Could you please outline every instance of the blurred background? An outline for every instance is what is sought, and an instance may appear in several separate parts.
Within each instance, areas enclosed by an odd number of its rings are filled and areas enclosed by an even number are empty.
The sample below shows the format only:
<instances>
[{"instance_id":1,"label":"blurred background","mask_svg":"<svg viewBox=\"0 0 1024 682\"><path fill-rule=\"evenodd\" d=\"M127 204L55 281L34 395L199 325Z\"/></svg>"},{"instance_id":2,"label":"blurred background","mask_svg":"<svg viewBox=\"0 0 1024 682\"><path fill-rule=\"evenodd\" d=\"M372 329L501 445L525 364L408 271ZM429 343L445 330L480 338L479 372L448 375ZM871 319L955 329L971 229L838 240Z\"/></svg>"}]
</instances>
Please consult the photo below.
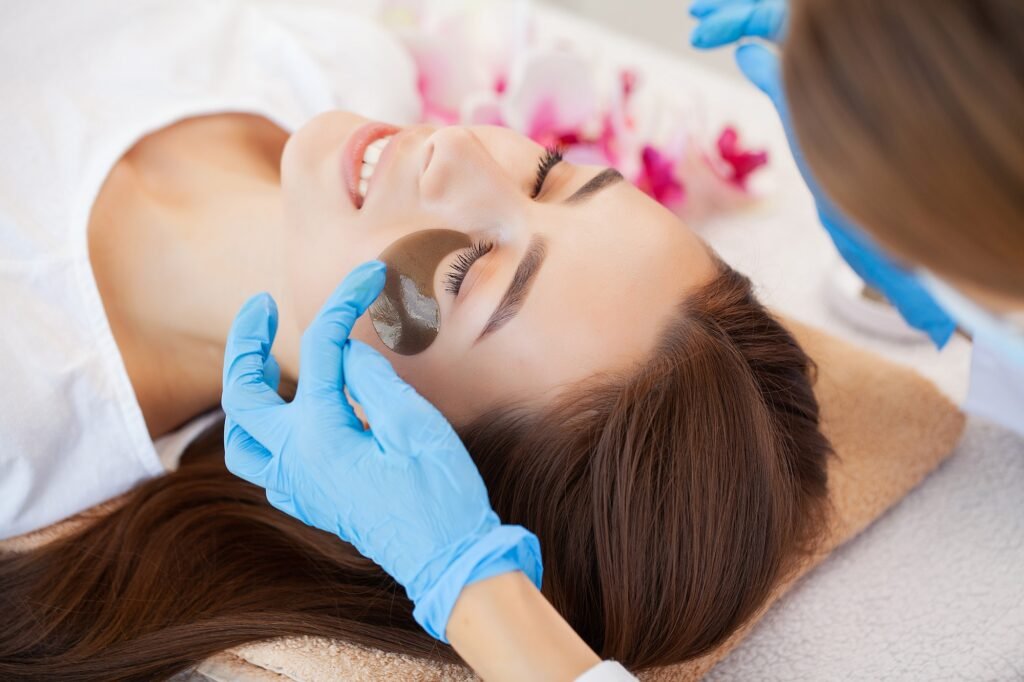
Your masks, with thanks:
<instances>
[{"instance_id":1,"label":"blurred background","mask_svg":"<svg viewBox=\"0 0 1024 682\"><path fill-rule=\"evenodd\" d=\"M633 2L623 2L619 0L539 0L543 3L570 11L671 52L676 55L703 64L734 77L740 77L732 58L732 51L723 49L712 52L699 52L689 47L689 36L696 23L688 14L689 0L640 0Z\"/></svg>"}]
</instances>

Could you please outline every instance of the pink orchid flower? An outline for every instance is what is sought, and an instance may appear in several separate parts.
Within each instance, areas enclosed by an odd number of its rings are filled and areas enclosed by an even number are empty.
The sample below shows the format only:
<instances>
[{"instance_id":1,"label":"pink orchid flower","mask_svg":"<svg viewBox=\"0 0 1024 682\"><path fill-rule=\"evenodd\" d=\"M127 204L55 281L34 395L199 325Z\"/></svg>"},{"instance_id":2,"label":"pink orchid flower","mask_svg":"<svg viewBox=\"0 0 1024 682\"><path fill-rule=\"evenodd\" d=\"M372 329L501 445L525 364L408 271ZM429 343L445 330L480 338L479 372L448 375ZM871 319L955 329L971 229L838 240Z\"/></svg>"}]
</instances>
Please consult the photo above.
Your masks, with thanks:
<instances>
[{"instance_id":1,"label":"pink orchid flower","mask_svg":"<svg viewBox=\"0 0 1024 682\"><path fill-rule=\"evenodd\" d=\"M676 172L681 177L685 177L689 191L687 201L679 212L684 219L694 223L702 222L714 215L735 210L749 204L758 198L750 186L753 175L768 163L768 152L747 150L741 145L738 133L732 126L727 126L711 141L704 142L692 141L686 154L679 159Z\"/></svg>"},{"instance_id":2,"label":"pink orchid flower","mask_svg":"<svg viewBox=\"0 0 1024 682\"><path fill-rule=\"evenodd\" d=\"M598 97L593 71L579 55L564 49L527 50L512 66L506 89L501 99L503 118L510 127L547 146L569 146L580 141L583 129L598 115Z\"/></svg>"},{"instance_id":3,"label":"pink orchid flower","mask_svg":"<svg viewBox=\"0 0 1024 682\"><path fill-rule=\"evenodd\" d=\"M727 180L740 189L746 189L748 180L753 173L768 163L768 151L752 151L744 149L740 146L739 135L738 131L732 126L727 126L720 135L717 142L717 147L720 158L728 168Z\"/></svg>"},{"instance_id":4,"label":"pink orchid flower","mask_svg":"<svg viewBox=\"0 0 1024 682\"><path fill-rule=\"evenodd\" d=\"M468 4L462 6L440 3L425 3L421 0L390 0L381 16L393 28L408 50L418 69L418 87L423 106L423 121L441 124L468 123L502 123L495 115L498 95L506 89L509 71L515 54L523 50L531 31L529 19L516 3Z\"/></svg>"},{"instance_id":5,"label":"pink orchid flower","mask_svg":"<svg viewBox=\"0 0 1024 682\"><path fill-rule=\"evenodd\" d=\"M406 45L417 66L424 121L438 124L499 125L511 127L541 144L562 149L566 159L574 163L616 167L647 194L693 223L750 202L755 196L750 187L753 176L769 162L767 152L744 148L736 127L726 126L713 139L693 131L680 121L667 144L648 139L639 131L633 110L634 96L640 85L639 73L621 70L609 96L602 98L597 69L568 45L544 46L533 44L534 33L523 3L506 2L456 5L418 0L385 0L386 17Z\"/></svg>"},{"instance_id":6,"label":"pink orchid flower","mask_svg":"<svg viewBox=\"0 0 1024 682\"><path fill-rule=\"evenodd\" d=\"M677 178L677 160L669 157L651 145L645 145L642 150L641 155L642 164L640 172L634 182L640 189L662 204L671 209L677 209L686 197L686 190L681 179Z\"/></svg>"}]
</instances>

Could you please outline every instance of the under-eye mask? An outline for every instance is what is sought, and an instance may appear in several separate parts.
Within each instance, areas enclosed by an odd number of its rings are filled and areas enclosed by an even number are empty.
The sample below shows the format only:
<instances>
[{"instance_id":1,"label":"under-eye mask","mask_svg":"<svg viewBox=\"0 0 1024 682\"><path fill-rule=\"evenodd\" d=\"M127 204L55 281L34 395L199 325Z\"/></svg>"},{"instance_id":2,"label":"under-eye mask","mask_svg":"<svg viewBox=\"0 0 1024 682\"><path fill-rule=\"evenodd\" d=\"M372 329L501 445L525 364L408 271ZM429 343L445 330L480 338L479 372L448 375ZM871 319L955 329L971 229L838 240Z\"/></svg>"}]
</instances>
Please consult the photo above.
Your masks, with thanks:
<instances>
[{"instance_id":1,"label":"under-eye mask","mask_svg":"<svg viewBox=\"0 0 1024 682\"><path fill-rule=\"evenodd\" d=\"M384 289L368 312L379 338L386 347L401 355L414 355L425 351L438 336L440 325L440 309L434 290L434 281L438 266L447 255L473 245L471 238L462 232L443 229L430 229L411 234L396 241L378 256L387 266Z\"/></svg>"}]
</instances>

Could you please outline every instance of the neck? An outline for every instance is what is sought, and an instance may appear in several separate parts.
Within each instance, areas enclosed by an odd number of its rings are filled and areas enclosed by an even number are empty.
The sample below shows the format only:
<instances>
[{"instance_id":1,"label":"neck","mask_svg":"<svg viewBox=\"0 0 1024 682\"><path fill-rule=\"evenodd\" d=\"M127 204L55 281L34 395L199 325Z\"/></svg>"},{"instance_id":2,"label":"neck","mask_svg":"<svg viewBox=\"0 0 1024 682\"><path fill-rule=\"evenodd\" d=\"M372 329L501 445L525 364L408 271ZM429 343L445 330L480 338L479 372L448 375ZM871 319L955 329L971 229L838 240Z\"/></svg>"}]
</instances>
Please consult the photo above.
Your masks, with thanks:
<instances>
[{"instance_id":1,"label":"neck","mask_svg":"<svg viewBox=\"0 0 1024 682\"><path fill-rule=\"evenodd\" d=\"M289 318L278 256L282 251L284 232L278 165L286 134L265 120L248 116L225 115L187 120L144 139L113 170L97 200L90 223L90 256L110 322L152 437L162 435L196 415L219 405L224 343L234 315L247 297L264 290L275 296L283 312L274 351L285 377L296 376L299 332L284 324Z\"/></svg>"}]
</instances>

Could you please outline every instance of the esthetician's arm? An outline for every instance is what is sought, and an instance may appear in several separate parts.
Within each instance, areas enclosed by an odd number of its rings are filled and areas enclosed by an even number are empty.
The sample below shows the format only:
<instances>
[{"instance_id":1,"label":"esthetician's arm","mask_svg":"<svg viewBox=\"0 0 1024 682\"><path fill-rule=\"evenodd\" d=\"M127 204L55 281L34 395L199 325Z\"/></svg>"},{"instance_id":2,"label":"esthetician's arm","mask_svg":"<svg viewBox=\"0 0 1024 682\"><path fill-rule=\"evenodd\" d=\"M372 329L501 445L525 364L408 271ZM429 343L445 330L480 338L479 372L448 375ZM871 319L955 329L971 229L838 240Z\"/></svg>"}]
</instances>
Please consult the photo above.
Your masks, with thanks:
<instances>
[{"instance_id":1,"label":"esthetician's arm","mask_svg":"<svg viewBox=\"0 0 1024 682\"><path fill-rule=\"evenodd\" d=\"M355 321L379 295L385 282L383 263L372 262L355 269L336 290L302 337L300 376L295 400L286 404L276 391L280 372L270 352L278 323L275 301L264 293L249 300L238 314L226 344L223 383L226 465L231 472L266 489L270 504L312 526L335 534L379 565L404 587L414 605L413 617L433 637L451 644L486 680L573 680L599 662L597 657L541 595L541 559L538 539L524 527L502 524L490 505L484 483L464 446L443 416L396 375L389 362L368 346L348 338ZM602 664L583 676L588 681L623 679L625 671ZM366 431L345 396L346 389L364 410L371 429Z\"/></svg>"},{"instance_id":2,"label":"esthetician's arm","mask_svg":"<svg viewBox=\"0 0 1024 682\"><path fill-rule=\"evenodd\" d=\"M447 626L447 636L454 649L484 680L573 680L600 663L600 659L558 613L528 578L522 572L510 572L474 583L465 588L456 602Z\"/></svg>"}]
</instances>

